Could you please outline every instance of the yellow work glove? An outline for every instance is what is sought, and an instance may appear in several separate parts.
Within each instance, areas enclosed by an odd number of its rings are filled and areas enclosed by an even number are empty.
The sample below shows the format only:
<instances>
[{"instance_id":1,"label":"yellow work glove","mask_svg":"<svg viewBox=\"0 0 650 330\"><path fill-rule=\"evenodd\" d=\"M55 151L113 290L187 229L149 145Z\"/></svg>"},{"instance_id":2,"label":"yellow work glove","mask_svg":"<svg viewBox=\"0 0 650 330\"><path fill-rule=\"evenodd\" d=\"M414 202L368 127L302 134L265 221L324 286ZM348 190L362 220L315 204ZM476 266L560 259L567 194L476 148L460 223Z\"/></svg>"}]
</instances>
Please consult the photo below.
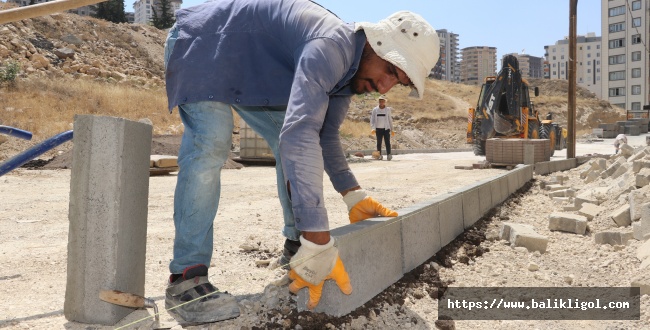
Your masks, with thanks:
<instances>
[{"instance_id":1,"label":"yellow work glove","mask_svg":"<svg viewBox=\"0 0 650 330\"><path fill-rule=\"evenodd\" d=\"M376 134L376 130L373 129L371 132L371 135L375 135Z\"/></svg>"},{"instance_id":2,"label":"yellow work glove","mask_svg":"<svg viewBox=\"0 0 650 330\"><path fill-rule=\"evenodd\" d=\"M391 136L394 137L395 136L395 132L391 130Z\"/></svg>"},{"instance_id":3,"label":"yellow work glove","mask_svg":"<svg viewBox=\"0 0 650 330\"><path fill-rule=\"evenodd\" d=\"M307 306L310 310L314 309L318 304L321 298L323 285L326 280L333 279L341 291L347 295L351 294L352 290L349 277L341 260L338 254L338 250L334 245L334 240L330 238L330 242L324 245L319 245L300 237L301 247L291 260L292 268L289 273L289 278L293 280L289 287L290 291L295 294L301 289L307 287L309 292L309 300Z\"/></svg>"},{"instance_id":4,"label":"yellow work glove","mask_svg":"<svg viewBox=\"0 0 650 330\"><path fill-rule=\"evenodd\" d=\"M364 189L360 189L358 190L350 191L342 198L348 207L350 223L354 223L373 217L379 216L390 217L394 217L398 215L398 213L385 207L375 200L367 195Z\"/></svg>"}]
</instances>

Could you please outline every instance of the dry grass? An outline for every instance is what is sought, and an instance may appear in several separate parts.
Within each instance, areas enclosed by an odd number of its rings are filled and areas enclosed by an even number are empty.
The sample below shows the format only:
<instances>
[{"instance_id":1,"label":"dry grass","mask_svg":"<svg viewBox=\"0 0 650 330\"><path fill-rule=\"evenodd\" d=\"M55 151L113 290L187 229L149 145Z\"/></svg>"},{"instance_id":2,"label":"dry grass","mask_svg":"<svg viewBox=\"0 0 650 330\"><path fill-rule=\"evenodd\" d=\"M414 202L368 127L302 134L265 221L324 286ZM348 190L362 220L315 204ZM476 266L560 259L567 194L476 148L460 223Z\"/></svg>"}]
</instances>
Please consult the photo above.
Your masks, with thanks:
<instances>
[{"instance_id":1,"label":"dry grass","mask_svg":"<svg viewBox=\"0 0 650 330\"><path fill-rule=\"evenodd\" d=\"M90 114L120 117L135 120L147 118L153 122L155 134L174 134L180 132L180 120L177 115L170 115L167 110L167 103L164 89L152 90L137 89L132 86L113 84L91 80L79 80L67 78L60 78L54 79L43 78L39 79L19 80L14 87L5 87L0 90L0 102L1 124L23 129L32 132L36 140L41 140L71 129L75 114Z\"/></svg>"}]
</instances>

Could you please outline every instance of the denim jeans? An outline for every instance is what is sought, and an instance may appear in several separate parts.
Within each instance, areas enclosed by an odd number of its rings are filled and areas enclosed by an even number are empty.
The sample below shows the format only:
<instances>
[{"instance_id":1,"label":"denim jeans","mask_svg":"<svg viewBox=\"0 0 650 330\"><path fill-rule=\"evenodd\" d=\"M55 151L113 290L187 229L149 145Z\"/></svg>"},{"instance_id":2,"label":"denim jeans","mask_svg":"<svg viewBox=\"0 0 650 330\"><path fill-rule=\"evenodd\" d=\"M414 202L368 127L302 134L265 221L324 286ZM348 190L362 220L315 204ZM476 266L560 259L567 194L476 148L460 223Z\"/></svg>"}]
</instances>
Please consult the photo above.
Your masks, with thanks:
<instances>
[{"instance_id":1,"label":"denim jeans","mask_svg":"<svg viewBox=\"0 0 650 330\"><path fill-rule=\"evenodd\" d=\"M213 225L218 207L220 195L220 177L221 169L229 155L232 141L233 119L231 108L255 131L267 141L276 159L276 176L279 199L283 210L284 225L283 236L297 241L300 233L296 228L290 200L287 191L279 153L279 137L287 107L238 106L217 102L206 101L179 105L179 113L184 126L184 131L178 157L179 170L174 199L174 214L175 234L173 258L169 267L171 273L182 273L185 268L198 264L210 265L213 248ZM167 63L177 35L177 31L174 26L170 31L165 48L165 63Z\"/></svg>"}]
</instances>

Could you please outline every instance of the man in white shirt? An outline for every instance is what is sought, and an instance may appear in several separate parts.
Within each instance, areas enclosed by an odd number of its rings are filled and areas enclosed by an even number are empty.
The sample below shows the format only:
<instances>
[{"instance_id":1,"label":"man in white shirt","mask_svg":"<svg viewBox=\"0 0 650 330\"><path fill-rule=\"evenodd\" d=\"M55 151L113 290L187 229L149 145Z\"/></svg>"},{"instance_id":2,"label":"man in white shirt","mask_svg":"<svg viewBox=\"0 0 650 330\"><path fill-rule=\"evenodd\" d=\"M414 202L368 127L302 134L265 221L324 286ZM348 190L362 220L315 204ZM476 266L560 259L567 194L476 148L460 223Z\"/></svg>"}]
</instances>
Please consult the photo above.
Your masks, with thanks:
<instances>
[{"instance_id":1,"label":"man in white shirt","mask_svg":"<svg viewBox=\"0 0 650 330\"><path fill-rule=\"evenodd\" d=\"M379 160L384 159L381 154L382 144L382 139L385 141L387 158L389 161L392 159L391 150L390 137L394 135L391 113L392 108L386 106L386 98L383 94L378 100L379 105L372 110L371 121L372 134L375 134L377 139L377 149L379 156Z\"/></svg>"},{"instance_id":2,"label":"man in white shirt","mask_svg":"<svg viewBox=\"0 0 650 330\"><path fill-rule=\"evenodd\" d=\"M627 138L625 134L618 134L615 139L614 143L615 149L615 154L617 154L618 153L620 149L620 145L624 143L627 144Z\"/></svg>"}]
</instances>

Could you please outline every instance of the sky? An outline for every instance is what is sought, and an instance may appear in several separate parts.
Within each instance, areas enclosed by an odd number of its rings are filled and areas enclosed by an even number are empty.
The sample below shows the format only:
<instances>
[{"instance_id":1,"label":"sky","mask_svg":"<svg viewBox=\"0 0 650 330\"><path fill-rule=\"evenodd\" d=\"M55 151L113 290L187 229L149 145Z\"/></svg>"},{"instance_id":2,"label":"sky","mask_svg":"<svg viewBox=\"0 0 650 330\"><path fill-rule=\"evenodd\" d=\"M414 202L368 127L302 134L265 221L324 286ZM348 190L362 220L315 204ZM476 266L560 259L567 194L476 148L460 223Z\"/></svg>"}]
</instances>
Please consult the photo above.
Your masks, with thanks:
<instances>
[{"instance_id":1,"label":"sky","mask_svg":"<svg viewBox=\"0 0 650 330\"><path fill-rule=\"evenodd\" d=\"M488 46L497 48L497 62L507 53L523 53L543 58L545 45L553 45L569 35L569 0L547 0L543 1L523 0L500 0L496 1L474 0L314 0L337 15L346 22L354 22L365 21L376 22L399 10L408 10L420 14L436 29L444 29L459 35L459 51L465 47ZM601 36L601 0L583 0L578 2L577 15L577 35L584 35L592 31L597 36ZM182 9L206 2L203 0L183 0ZM126 11L133 11L133 0L125 0Z\"/></svg>"}]
</instances>

